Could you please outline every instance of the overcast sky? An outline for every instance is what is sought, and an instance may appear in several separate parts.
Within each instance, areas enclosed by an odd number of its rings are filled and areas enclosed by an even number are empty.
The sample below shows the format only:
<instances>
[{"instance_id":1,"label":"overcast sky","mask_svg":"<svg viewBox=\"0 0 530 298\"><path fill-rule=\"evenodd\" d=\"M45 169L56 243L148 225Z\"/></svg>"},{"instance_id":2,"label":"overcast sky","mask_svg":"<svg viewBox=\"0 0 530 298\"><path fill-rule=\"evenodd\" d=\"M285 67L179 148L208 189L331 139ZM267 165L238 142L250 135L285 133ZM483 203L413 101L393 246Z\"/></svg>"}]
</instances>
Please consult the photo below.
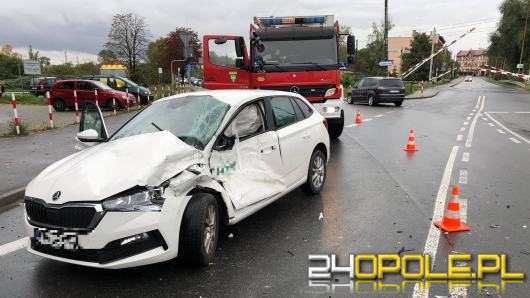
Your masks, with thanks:
<instances>
[{"instance_id":1,"label":"overcast sky","mask_svg":"<svg viewBox=\"0 0 530 298\"><path fill-rule=\"evenodd\" d=\"M44 56L50 57L53 63L63 63L65 59L64 51L67 51L68 61L75 62L96 61L96 55L105 43L113 15L117 13L135 13L145 18L154 39L165 35L176 27L184 26L192 28L200 34L228 34L248 36L249 26L254 16L269 16L331 14L335 15L340 24L351 26L354 34L359 40L359 46L363 47L370 32L372 22L382 22L384 17L384 0L312 0L298 1L276 0L215 0L179 0L173 1L151 0L147 1L135 0L49 0L45 1L25 0L2 1L0 5L0 45L8 43L24 56L28 56L25 48L30 44ZM498 9L501 0L445 0L441 1L413 0L389 0L389 12L392 23L396 26L390 31L390 36L408 36L414 28L421 32L430 32L434 26L449 42L472 27L477 27L476 32L457 43L451 48L453 51L488 46L488 36L493 31L500 16Z\"/></svg>"}]
</instances>

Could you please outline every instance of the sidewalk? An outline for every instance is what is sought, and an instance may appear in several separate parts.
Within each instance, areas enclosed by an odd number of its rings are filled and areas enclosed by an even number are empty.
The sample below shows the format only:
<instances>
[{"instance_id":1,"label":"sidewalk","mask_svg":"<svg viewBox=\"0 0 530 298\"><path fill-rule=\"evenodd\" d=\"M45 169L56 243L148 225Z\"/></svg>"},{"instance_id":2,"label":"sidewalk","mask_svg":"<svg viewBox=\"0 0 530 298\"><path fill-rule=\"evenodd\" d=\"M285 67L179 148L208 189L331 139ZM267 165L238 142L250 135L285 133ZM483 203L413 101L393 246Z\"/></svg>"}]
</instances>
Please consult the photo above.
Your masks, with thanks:
<instances>
[{"instance_id":1,"label":"sidewalk","mask_svg":"<svg viewBox=\"0 0 530 298\"><path fill-rule=\"evenodd\" d=\"M429 88L424 90L422 94L420 90L413 92L415 93L410 94L405 97L406 100L417 99L428 98L436 96L440 91L437 87L432 87L434 88Z\"/></svg>"},{"instance_id":2,"label":"sidewalk","mask_svg":"<svg viewBox=\"0 0 530 298\"><path fill-rule=\"evenodd\" d=\"M49 165L63 158L76 152L74 148L75 143L74 139L78 129L78 125L71 125L66 127L33 134L28 136L12 138L0 138L0 174L0 207L11 203L23 197L23 188L40 172ZM107 117L105 120L108 129L111 134L131 117L135 115L132 111L131 113L119 115L115 117Z\"/></svg>"}]
</instances>

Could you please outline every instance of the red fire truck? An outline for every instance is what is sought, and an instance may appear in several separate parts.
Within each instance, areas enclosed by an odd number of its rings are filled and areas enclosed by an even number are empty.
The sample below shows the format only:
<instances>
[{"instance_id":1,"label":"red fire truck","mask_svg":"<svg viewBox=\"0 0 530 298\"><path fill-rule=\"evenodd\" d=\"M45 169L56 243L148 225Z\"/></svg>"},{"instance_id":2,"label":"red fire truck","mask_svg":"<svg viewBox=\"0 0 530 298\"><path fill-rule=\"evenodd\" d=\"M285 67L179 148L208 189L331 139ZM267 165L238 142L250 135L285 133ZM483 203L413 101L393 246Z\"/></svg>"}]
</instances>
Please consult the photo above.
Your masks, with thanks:
<instances>
[{"instance_id":1,"label":"red fire truck","mask_svg":"<svg viewBox=\"0 0 530 298\"><path fill-rule=\"evenodd\" d=\"M328 130L331 137L336 138L341 135L344 125L344 113L341 107L342 88L340 84L340 77L338 56L339 34L339 26L332 15L318 16L286 17L254 17L254 24L250 24L250 51L248 51L243 37L227 35L207 35L203 37L204 57L204 87L208 89L264 89L296 92L307 98L328 121ZM354 48L354 36L348 36L348 47L349 61L353 60Z\"/></svg>"}]
</instances>

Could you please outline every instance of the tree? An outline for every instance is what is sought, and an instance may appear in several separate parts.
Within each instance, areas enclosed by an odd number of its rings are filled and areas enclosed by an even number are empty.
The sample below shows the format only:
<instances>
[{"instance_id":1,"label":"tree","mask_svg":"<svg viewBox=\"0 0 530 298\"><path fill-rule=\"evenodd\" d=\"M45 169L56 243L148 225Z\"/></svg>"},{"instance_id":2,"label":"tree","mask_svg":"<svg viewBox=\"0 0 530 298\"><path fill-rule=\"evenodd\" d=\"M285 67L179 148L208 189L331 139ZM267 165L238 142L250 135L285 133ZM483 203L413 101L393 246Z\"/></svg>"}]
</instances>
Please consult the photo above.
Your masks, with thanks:
<instances>
[{"instance_id":1,"label":"tree","mask_svg":"<svg viewBox=\"0 0 530 298\"><path fill-rule=\"evenodd\" d=\"M401 68L403 72L406 71L427 57L431 55L431 43L430 38L426 33L422 33L416 35L412 41L410 50L407 52L402 54L402 63ZM429 63L424 63L419 69L406 78L409 80L428 80L429 76Z\"/></svg>"},{"instance_id":2,"label":"tree","mask_svg":"<svg viewBox=\"0 0 530 298\"><path fill-rule=\"evenodd\" d=\"M13 51L13 47L8 44L4 44L0 50L0 80L7 79L16 78L18 74L19 66L22 62L21 56L17 53Z\"/></svg>"},{"instance_id":3,"label":"tree","mask_svg":"<svg viewBox=\"0 0 530 298\"><path fill-rule=\"evenodd\" d=\"M38 60L39 58L39 51L33 51L32 45L29 45L28 48L28 59L33 60Z\"/></svg>"},{"instance_id":4,"label":"tree","mask_svg":"<svg viewBox=\"0 0 530 298\"><path fill-rule=\"evenodd\" d=\"M368 42L365 48L359 50L356 55L356 59L357 61L355 70L360 73L367 75L386 75L387 69L379 66L378 63L386 57L384 50L384 23L379 25L373 22L372 27L372 33L368 35ZM389 22L388 26L389 30L394 26Z\"/></svg>"},{"instance_id":5,"label":"tree","mask_svg":"<svg viewBox=\"0 0 530 298\"><path fill-rule=\"evenodd\" d=\"M39 57L38 59L40 63L41 66L49 66L51 63L50 58L46 57L42 56L44 57Z\"/></svg>"},{"instance_id":6,"label":"tree","mask_svg":"<svg viewBox=\"0 0 530 298\"><path fill-rule=\"evenodd\" d=\"M191 39L190 43L193 53L191 58L187 58L185 62L177 62L173 63L174 70L175 72L177 67L183 68L187 64L191 62L197 62L199 57L201 57L202 53L202 44L198 37L198 33L190 28L178 27L176 29L168 34L166 38L166 41L160 53L160 65L165 69L171 69L171 60L185 60L184 53L184 45L180 37L181 34L187 34L191 35Z\"/></svg>"},{"instance_id":7,"label":"tree","mask_svg":"<svg viewBox=\"0 0 530 298\"><path fill-rule=\"evenodd\" d=\"M495 32L490 35L490 45L488 49L488 55L494 62L495 66L505 67L507 69L511 69L515 70L516 64L518 64L521 56L521 52L523 45L523 40L525 40L523 56L523 64L530 65L530 24L526 30L526 38L525 35L525 22L530 10L530 0L504 0L499 7L502 17Z\"/></svg>"},{"instance_id":8,"label":"tree","mask_svg":"<svg viewBox=\"0 0 530 298\"><path fill-rule=\"evenodd\" d=\"M118 63L116 56L112 51L106 49L102 49L102 50L98 52L98 62L101 64L114 64Z\"/></svg>"},{"instance_id":9,"label":"tree","mask_svg":"<svg viewBox=\"0 0 530 298\"><path fill-rule=\"evenodd\" d=\"M115 54L118 61L126 64L131 75L131 80L136 80L136 72L138 64L144 59L149 41L150 33L143 17L129 13L130 14L116 14L113 19L107 42L105 45L105 49Z\"/></svg>"}]
</instances>

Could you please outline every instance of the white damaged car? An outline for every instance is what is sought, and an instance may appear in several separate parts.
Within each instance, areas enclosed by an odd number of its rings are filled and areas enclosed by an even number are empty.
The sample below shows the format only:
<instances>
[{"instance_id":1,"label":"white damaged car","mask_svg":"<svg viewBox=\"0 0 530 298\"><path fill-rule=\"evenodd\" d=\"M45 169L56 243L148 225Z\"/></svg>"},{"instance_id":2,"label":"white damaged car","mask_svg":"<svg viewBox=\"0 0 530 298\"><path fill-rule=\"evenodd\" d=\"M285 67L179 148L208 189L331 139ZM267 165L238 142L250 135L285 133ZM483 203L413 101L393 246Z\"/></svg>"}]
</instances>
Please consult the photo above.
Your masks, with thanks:
<instances>
[{"instance_id":1,"label":"white damaged car","mask_svg":"<svg viewBox=\"0 0 530 298\"><path fill-rule=\"evenodd\" d=\"M95 104L87 103L82 115L75 146L82 150L49 166L30 182L25 191L25 227L29 236L28 251L43 257L81 265L103 268L120 268L144 265L164 261L180 256L196 264L208 264L215 255L220 225L233 225L300 186L309 194L318 194L324 186L330 146L326 120L300 95L286 92L257 90L249 91L226 90L182 94L157 101L140 112L109 137L101 112Z\"/></svg>"}]
</instances>

